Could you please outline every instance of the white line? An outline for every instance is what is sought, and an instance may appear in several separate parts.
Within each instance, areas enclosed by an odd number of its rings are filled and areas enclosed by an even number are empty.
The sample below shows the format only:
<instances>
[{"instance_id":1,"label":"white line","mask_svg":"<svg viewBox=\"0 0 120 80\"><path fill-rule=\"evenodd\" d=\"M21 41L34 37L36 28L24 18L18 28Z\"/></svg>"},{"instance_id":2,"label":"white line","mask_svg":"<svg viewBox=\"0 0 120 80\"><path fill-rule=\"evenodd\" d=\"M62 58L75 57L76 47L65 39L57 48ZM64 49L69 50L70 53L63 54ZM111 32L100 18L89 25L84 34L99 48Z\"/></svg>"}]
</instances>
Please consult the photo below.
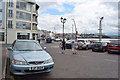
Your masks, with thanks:
<instances>
[{"instance_id":1,"label":"white line","mask_svg":"<svg viewBox=\"0 0 120 80\"><path fill-rule=\"evenodd\" d=\"M116 60L104 59L104 60L112 62L118 62Z\"/></svg>"},{"instance_id":2,"label":"white line","mask_svg":"<svg viewBox=\"0 0 120 80\"><path fill-rule=\"evenodd\" d=\"M88 57L86 56L80 56L83 57Z\"/></svg>"},{"instance_id":3,"label":"white line","mask_svg":"<svg viewBox=\"0 0 120 80\"><path fill-rule=\"evenodd\" d=\"M3 72L3 76L1 77L5 78L6 74L6 70L7 58L7 49L5 53L6 54L5 57L5 62Z\"/></svg>"}]
</instances>

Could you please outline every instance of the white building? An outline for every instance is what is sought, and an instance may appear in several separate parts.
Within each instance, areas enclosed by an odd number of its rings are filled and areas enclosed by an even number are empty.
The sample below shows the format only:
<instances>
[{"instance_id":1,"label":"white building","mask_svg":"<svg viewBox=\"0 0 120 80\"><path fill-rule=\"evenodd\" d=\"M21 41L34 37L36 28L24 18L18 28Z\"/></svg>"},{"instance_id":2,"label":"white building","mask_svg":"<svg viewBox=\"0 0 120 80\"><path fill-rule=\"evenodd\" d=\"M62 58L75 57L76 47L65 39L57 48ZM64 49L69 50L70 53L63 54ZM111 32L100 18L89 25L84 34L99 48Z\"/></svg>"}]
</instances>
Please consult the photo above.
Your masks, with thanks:
<instances>
[{"instance_id":1,"label":"white building","mask_svg":"<svg viewBox=\"0 0 120 80\"><path fill-rule=\"evenodd\" d=\"M13 43L14 40L19 39L31 39L36 40L37 38L38 33L37 30L38 21L37 23L38 11L39 7L34 0L5 0L7 1L3 0L4 1L0 2L0 25L3 25L1 26L0 27L0 43L5 43L7 42L9 44ZM2 21L1 19L2 16Z\"/></svg>"}]
</instances>

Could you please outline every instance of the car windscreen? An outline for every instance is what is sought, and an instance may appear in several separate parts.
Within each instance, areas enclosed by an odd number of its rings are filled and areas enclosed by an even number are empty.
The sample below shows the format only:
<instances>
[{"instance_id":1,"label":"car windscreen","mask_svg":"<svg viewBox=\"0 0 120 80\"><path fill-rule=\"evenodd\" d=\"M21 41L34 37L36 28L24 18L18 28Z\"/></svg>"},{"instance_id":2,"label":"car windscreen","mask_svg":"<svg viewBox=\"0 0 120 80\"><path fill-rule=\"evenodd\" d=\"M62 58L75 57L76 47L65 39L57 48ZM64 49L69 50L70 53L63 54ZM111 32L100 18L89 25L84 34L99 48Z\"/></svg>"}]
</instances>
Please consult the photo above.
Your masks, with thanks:
<instances>
[{"instance_id":1,"label":"car windscreen","mask_svg":"<svg viewBox=\"0 0 120 80\"><path fill-rule=\"evenodd\" d=\"M102 43L94 43L94 45L102 45Z\"/></svg>"},{"instance_id":2,"label":"car windscreen","mask_svg":"<svg viewBox=\"0 0 120 80\"><path fill-rule=\"evenodd\" d=\"M120 46L120 43L111 43L108 45L113 46Z\"/></svg>"},{"instance_id":3,"label":"car windscreen","mask_svg":"<svg viewBox=\"0 0 120 80\"><path fill-rule=\"evenodd\" d=\"M16 42L13 48L15 51L39 51L43 50L41 46L36 42L23 41L19 41L17 42Z\"/></svg>"},{"instance_id":4,"label":"car windscreen","mask_svg":"<svg viewBox=\"0 0 120 80\"><path fill-rule=\"evenodd\" d=\"M79 40L76 42L80 42L84 43L84 40Z\"/></svg>"}]
</instances>

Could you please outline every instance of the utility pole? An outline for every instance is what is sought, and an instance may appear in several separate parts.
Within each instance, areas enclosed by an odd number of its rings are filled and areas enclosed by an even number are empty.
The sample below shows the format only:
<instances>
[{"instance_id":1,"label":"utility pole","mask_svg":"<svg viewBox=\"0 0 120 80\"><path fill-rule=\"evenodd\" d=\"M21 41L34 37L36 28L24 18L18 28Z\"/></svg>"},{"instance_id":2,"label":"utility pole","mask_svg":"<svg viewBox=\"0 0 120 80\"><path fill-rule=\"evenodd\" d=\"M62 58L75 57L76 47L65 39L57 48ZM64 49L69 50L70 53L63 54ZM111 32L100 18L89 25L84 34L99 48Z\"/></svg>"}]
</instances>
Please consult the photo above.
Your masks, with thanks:
<instances>
[{"instance_id":1,"label":"utility pole","mask_svg":"<svg viewBox=\"0 0 120 80\"><path fill-rule=\"evenodd\" d=\"M73 29L74 25L72 23L72 39L75 39L73 38L74 36L74 30Z\"/></svg>"},{"instance_id":2,"label":"utility pole","mask_svg":"<svg viewBox=\"0 0 120 80\"><path fill-rule=\"evenodd\" d=\"M8 12L7 14L8 10L8 8L7 10L8 6L7 2L8 4L7 0L5 2L5 6L6 12L5 10L6 14L5 13L6 17L6 21L5 19L6 23L6 28L5 26L6 30L6 45L7 43L7 20L8 14L7 16Z\"/></svg>"},{"instance_id":3,"label":"utility pole","mask_svg":"<svg viewBox=\"0 0 120 80\"><path fill-rule=\"evenodd\" d=\"M76 24L74 19L72 19L74 23L75 28L75 32L76 36L75 34L75 39L77 42L77 31Z\"/></svg>"},{"instance_id":4,"label":"utility pole","mask_svg":"<svg viewBox=\"0 0 120 80\"><path fill-rule=\"evenodd\" d=\"M102 40L102 24L101 24L104 17L101 17L99 23L99 42L103 41Z\"/></svg>"}]
</instances>

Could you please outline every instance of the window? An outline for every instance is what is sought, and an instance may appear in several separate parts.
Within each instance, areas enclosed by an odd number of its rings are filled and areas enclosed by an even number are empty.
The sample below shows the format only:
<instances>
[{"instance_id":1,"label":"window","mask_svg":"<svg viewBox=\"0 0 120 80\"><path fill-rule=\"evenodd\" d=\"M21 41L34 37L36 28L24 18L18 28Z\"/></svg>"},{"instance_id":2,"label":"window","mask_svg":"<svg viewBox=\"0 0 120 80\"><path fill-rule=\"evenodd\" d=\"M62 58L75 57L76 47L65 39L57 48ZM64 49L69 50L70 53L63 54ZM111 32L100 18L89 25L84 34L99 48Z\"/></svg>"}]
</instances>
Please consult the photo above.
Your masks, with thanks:
<instances>
[{"instance_id":1,"label":"window","mask_svg":"<svg viewBox=\"0 0 120 80\"><path fill-rule=\"evenodd\" d=\"M2 20L0 20L0 23L2 23Z\"/></svg>"},{"instance_id":2,"label":"window","mask_svg":"<svg viewBox=\"0 0 120 80\"><path fill-rule=\"evenodd\" d=\"M0 32L0 41L4 41L4 32Z\"/></svg>"},{"instance_id":3,"label":"window","mask_svg":"<svg viewBox=\"0 0 120 80\"><path fill-rule=\"evenodd\" d=\"M8 20L8 28L12 28L12 21L10 20Z\"/></svg>"},{"instance_id":4,"label":"window","mask_svg":"<svg viewBox=\"0 0 120 80\"><path fill-rule=\"evenodd\" d=\"M16 18L18 19L22 19L31 21L31 14L23 12L17 11L16 14Z\"/></svg>"},{"instance_id":5,"label":"window","mask_svg":"<svg viewBox=\"0 0 120 80\"><path fill-rule=\"evenodd\" d=\"M0 9L0 12L2 12L2 9Z\"/></svg>"},{"instance_id":6,"label":"window","mask_svg":"<svg viewBox=\"0 0 120 80\"><path fill-rule=\"evenodd\" d=\"M33 14L33 21L37 22L37 16L34 16Z\"/></svg>"},{"instance_id":7,"label":"window","mask_svg":"<svg viewBox=\"0 0 120 80\"><path fill-rule=\"evenodd\" d=\"M8 10L8 16L9 18L13 17L13 10Z\"/></svg>"},{"instance_id":8,"label":"window","mask_svg":"<svg viewBox=\"0 0 120 80\"><path fill-rule=\"evenodd\" d=\"M35 33L32 34L33 40L35 40Z\"/></svg>"},{"instance_id":9,"label":"window","mask_svg":"<svg viewBox=\"0 0 120 80\"><path fill-rule=\"evenodd\" d=\"M32 9L32 4L24 2L17 2L16 4L16 8L18 8L24 10L31 11Z\"/></svg>"},{"instance_id":10,"label":"window","mask_svg":"<svg viewBox=\"0 0 120 80\"><path fill-rule=\"evenodd\" d=\"M18 22L17 20L16 24L16 28L19 29L26 29L31 30L31 23L25 22L19 22L21 21Z\"/></svg>"},{"instance_id":11,"label":"window","mask_svg":"<svg viewBox=\"0 0 120 80\"><path fill-rule=\"evenodd\" d=\"M32 30L37 30L37 25L35 24L32 25Z\"/></svg>"},{"instance_id":12,"label":"window","mask_svg":"<svg viewBox=\"0 0 120 80\"><path fill-rule=\"evenodd\" d=\"M13 0L9 0L8 2L8 6L11 7L13 7Z\"/></svg>"},{"instance_id":13,"label":"window","mask_svg":"<svg viewBox=\"0 0 120 80\"><path fill-rule=\"evenodd\" d=\"M19 33L17 33L17 39L28 39L28 41L30 37L30 33L23 34Z\"/></svg>"},{"instance_id":14,"label":"window","mask_svg":"<svg viewBox=\"0 0 120 80\"><path fill-rule=\"evenodd\" d=\"M2 20L0 20L0 29L4 29L4 27L2 25Z\"/></svg>"}]
</instances>

